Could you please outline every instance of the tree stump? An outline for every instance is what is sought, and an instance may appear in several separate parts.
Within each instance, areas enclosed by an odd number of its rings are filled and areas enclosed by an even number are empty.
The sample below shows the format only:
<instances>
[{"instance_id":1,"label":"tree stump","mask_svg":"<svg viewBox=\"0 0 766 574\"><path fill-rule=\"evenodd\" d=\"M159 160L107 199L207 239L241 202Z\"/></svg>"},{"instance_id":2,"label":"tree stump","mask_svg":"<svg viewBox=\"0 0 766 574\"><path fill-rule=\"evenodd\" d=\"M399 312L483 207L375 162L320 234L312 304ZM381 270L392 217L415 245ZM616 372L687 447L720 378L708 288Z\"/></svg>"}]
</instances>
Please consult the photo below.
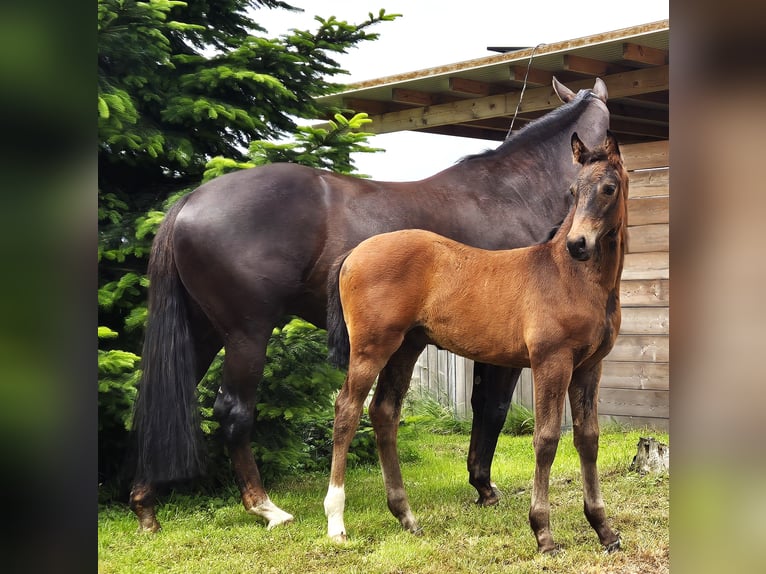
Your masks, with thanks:
<instances>
[{"instance_id":1,"label":"tree stump","mask_svg":"<svg viewBox=\"0 0 766 574\"><path fill-rule=\"evenodd\" d=\"M637 452L630 466L630 470L641 474L669 472L669 447L663 443L659 442L652 437L645 438L641 437L637 445Z\"/></svg>"}]
</instances>

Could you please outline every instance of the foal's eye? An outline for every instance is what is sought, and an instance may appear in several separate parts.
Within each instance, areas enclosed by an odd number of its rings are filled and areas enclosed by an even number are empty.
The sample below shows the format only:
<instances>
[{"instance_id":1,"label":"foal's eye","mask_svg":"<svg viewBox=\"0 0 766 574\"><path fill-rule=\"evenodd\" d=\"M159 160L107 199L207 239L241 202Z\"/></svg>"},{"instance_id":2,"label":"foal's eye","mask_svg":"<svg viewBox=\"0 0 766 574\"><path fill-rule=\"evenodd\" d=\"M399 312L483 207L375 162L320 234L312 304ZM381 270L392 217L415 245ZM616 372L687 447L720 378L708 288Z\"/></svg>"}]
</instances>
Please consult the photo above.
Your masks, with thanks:
<instances>
[{"instance_id":1,"label":"foal's eye","mask_svg":"<svg viewBox=\"0 0 766 574\"><path fill-rule=\"evenodd\" d=\"M606 195L612 195L614 194L616 190L616 186L613 184L608 184L604 185L603 190Z\"/></svg>"}]
</instances>

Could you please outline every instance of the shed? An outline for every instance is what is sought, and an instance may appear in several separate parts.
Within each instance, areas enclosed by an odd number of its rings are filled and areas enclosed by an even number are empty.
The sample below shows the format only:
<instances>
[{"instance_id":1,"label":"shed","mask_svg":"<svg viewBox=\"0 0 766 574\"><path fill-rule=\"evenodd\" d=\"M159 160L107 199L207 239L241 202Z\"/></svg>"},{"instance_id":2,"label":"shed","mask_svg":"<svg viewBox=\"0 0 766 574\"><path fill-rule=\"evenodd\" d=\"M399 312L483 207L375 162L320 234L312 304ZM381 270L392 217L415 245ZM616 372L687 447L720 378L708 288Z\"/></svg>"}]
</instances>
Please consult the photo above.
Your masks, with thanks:
<instances>
[{"instance_id":1,"label":"shed","mask_svg":"<svg viewBox=\"0 0 766 574\"><path fill-rule=\"evenodd\" d=\"M571 40L524 48L487 48L498 53L482 58L356 83L343 92L319 98L320 103L368 114L374 121L364 129L377 134L408 130L500 141L504 140L513 121L513 131L561 104L550 86L553 75L572 89L592 88L595 76L603 78L609 91L610 129L617 135L630 176L628 247L622 279L622 325L616 345L604 362L599 401L600 419L667 430L669 417L669 21L665 20ZM429 346L423 353L413 375L413 390L419 389L452 406L458 414L469 415L473 375L473 362ZM531 374L526 368L514 394L514 402L533 407ZM563 426L572 425L568 407Z\"/></svg>"}]
</instances>

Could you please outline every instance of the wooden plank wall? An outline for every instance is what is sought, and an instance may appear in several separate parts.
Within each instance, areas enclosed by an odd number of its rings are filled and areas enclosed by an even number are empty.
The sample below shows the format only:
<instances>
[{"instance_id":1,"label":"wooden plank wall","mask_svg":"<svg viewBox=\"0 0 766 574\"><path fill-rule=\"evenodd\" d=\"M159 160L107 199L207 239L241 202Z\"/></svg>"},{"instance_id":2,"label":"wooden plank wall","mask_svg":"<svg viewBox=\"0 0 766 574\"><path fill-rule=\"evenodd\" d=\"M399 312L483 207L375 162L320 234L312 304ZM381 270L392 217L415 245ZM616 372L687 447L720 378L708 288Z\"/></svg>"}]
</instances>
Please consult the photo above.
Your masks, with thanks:
<instances>
[{"instance_id":1,"label":"wooden plank wall","mask_svg":"<svg viewBox=\"0 0 766 574\"><path fill-rule=\"evenodd\" d=\"M621 286L622 322L620 334L612 351L605 359L599 396L599 412L602 422L613 420L631 426L647 426L667 430L669 425L669 162L667 141L620 146L630 175L628 245ZM414 393L428 393L446 405L451 405L458 416L471 417L470 401L473 379L473 362L429 346L420 357L414 371L412 386ZM533 409L533 384L530 370L525 368L513 397L513 401ZM571 428L570 412L568 403L562 427Z\"/></svg>"}]
</instances>

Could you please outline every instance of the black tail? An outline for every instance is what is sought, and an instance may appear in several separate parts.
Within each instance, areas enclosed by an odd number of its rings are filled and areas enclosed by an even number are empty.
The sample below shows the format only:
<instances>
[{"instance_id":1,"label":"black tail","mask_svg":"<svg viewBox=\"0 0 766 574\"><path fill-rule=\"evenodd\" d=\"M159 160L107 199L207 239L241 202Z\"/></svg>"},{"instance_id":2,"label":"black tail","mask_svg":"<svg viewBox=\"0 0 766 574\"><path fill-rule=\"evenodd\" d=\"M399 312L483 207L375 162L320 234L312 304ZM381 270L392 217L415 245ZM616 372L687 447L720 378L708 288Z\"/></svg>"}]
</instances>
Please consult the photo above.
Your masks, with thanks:
<instances>
[{"instance_id":1,"label":"black tail","mask_svg":"<svg viewBox=\"0 0 766 574\"><path fill-rule=\"evenodd\" d=\"M337 259L331 268L328 276L327 291L328 295L327 314L328 349L328 358L331 364L338 368L347 368L349 363L350 349L349 334L343 317L343 313L339 290L339 276L342 265L350 253L350 251Z\"/></svg>"},{"instance_id":2,"label":"black tail","mask_svg":"<svg viewBox=\"0 0 766 574\"><path fill-rule=\"evenodd\" d=\"M142 363L143 372L134 408L133 428L136 465L136 481L150 484L186 479L201 474L204 468L204 453L200 427L196 389L197 381L194 347L184 297L184 289L175 265L172 240L174 222L179 212L188 199L188 195L175 203L160 226L153 243L149 261L149 317L143 346Z\"/></svg>"}]
</instances>

